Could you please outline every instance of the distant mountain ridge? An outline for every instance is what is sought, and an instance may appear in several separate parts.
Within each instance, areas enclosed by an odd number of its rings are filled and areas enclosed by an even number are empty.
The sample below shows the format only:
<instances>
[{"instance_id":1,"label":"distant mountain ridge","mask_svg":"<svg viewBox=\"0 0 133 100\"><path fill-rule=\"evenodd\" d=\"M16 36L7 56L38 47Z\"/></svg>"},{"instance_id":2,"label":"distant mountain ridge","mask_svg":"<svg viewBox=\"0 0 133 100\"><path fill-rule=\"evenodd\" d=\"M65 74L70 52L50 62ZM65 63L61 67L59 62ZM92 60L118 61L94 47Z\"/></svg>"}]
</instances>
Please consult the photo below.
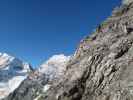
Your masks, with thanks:
<instances>
[{"instance_id":1,"label":"distant mountain ridge","mask_svg":"<svg viewBox=\"0 0 133 100\"><path fill-rule=\"evenodd\" d=\"M10 94L11 98L9 98L9 100L13 100L15 99L20 100L18 99L29 100L37 100L39 98L39 94L44 93L42 92L46 93L48 89L52 86L53 81L55 81L59 79L64 77L65 72L67 68L66 67L67 63L69 62L71 58L70 56L66 56L63 54L58 54L60 55L55 55L51 57L46 61L43 64L42 63L38 69L30 73L27 78L23 81L17 89ZM17 96L17 98L13 98L12 99L12 94L13 96ZM16 92L16 91L20 93L18 95Z\"/></svg>"},{"instance_id":2,"label":"distant mountain ridge","mask_svg":"<svg viewBox=\"0 0 133 100\"><path fill-rule=\"evenodd\" d=\"M65 64L66 65L70 58L70 56L66 56L62 54L58 55L55 55L50 58L42 64L40 66L37 70L33 70L32 66L28 63L21 61L21 60L6 53L0 53L0 100L4 98L9 95L9 94L13 92L24 82L33 82L29 84L31 85L35 83L38 84L38 87L34 86L35 89L37 89L42 86L41 84L45 84L47 85L44 87L42 87L44 91L48 91L47 90L50 86L50 84L46 84L49 82L56 78L59 78L63 76L65 72L66 68ZM43 83L40 84L40 81L38 80L43 80ZM27 88L29 88L28 86ZM34 81L31 81L32 80ZM26 90L26 87L25 88Z\"/></svg>"},{"instance_id":3,"label":"distant mountain ridge","mask_svg":"<svg viewBox=\"0 0 133 100\"><path fill-rule=\"evenodd\" d=\"M30 64L24 62L19 59L12 56L6 53L0 53L0 99L5 97L6 96L10 93L14 91L21 83L28 75L29 72L32 71Z\"/></svg>"}]
</instances>

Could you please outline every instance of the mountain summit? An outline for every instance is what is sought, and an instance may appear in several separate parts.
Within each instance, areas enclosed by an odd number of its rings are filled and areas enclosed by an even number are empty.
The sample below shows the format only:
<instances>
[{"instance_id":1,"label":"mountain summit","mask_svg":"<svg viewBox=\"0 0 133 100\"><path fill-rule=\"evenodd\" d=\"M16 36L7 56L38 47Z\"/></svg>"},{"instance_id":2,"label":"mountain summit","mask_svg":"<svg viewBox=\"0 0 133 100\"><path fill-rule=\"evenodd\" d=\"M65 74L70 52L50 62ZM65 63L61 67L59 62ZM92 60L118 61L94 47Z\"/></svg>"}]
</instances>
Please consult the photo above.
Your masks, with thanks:
<instances>
[{"instance_id":1,"label":"mountain summit","mask_svg":"<svg viewBox=\"0 0 133 100\"><path fill-rule=\"evenodd\" d=\"M30 65L27 63L25 63L20 60L19 59L9 55L5 53L0 53L0 99L5 97L6 96L10 93L14 91L27 76L29 74L27 73L31 71Z\"/></svg>"}]
</instances>

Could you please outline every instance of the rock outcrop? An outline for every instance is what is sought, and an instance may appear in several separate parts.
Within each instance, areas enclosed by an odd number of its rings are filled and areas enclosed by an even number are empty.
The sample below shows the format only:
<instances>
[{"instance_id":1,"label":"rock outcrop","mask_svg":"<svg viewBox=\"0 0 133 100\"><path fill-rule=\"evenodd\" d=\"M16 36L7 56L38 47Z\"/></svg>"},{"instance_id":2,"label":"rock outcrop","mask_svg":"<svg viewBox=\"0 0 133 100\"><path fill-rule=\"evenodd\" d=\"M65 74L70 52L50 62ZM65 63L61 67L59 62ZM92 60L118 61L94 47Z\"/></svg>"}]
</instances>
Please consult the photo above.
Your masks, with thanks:
<instances>
[{"instance_id":1,"label":"rock outcrop","mask_svg":"<svg viewBox=\"0 0 133 100\"><path fill-rule=\"evenodd\" d=\"M38 94L38 98L34 98L30 99L19 98L20 92L23 88L20 88L25 85L21 83L21 85L14 93L9 96L6 100L61 100L133 100L133 45L133 3L129 1L129 4L123 5L115 9L110 17L100 25L98 27L94 33L82 40L78 48L75 53L69 61L66 67L67 68L64 76L57 80L52 82L52 86L49 88L47 92L41 92ZM26 95L26 91L23 95L24 96ZM35 84L36 87L39 84ZM46 85L45 83L44 86ZM30 84L29 87L31 86Z\"/></svg>"}]
</instances>

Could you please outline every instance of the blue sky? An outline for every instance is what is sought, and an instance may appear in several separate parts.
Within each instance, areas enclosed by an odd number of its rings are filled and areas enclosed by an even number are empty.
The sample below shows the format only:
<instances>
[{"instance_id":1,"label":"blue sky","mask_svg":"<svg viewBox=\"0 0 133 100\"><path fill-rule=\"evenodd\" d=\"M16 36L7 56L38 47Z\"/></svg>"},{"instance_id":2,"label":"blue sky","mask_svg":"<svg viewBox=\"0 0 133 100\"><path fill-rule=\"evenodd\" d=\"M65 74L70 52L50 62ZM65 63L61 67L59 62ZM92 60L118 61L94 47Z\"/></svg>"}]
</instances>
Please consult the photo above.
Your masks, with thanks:
<instances>
[{"instance_id":1,"label":"blue sky","mask_svg":"<svg viewBox=\"0 0 133 100\"><path fill-rule=\"evenodd\" d=\"M29 62L34 66L36 66L53 55L56 54L65 53L63 54L69 55L73 53L82 38L90 33L94 30L96 26L104 20L110 15L113 8L120 4L120 0L0 0L0 52L5 52L20 58L24 60L25 61Z\"/></svg>"}]
</instances>

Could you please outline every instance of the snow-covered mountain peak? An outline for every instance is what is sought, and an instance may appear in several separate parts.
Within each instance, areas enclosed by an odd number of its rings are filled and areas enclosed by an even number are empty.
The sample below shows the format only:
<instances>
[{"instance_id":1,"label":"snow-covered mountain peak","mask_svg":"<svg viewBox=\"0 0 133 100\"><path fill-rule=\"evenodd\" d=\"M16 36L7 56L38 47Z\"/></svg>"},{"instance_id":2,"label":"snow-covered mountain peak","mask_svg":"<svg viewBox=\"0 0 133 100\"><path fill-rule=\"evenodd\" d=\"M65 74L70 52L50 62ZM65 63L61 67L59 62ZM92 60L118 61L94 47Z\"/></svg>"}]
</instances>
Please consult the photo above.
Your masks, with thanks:
<instances>
[{"instance_id":1,"label":"snow-covered mountain peak","mask_svg":"<svg viewBox=\"0 0 133 100\"><path fill-rule=\"evenodd\" d=\"M47 64L63 64L68 62L70 58L70 56L66 56L63 54L59 54L61 55L55 55L50 58L46 63ZM45 63L44 62L44 64L45 64Z\"/></svg>"},{"instance_id":2,"label":"snow-covered mountain peak","mask_svg":"<svg viewBox=\"0 0 133 100\"><path fill-rule=\"evenodd\" d=\"M55 55L50 58L50 59L45 62L40 66L39 71L41 73L46 74L46 77L47 75L50 80L58 78L63 75L66 69L66 66L69 60L70 60L70 56L66 56L62 54L58 55Z\"/></svg>"},{"instance_id":3,"label":"snow-covered mountain peak","mask_svg":"<svg viewBox=\"0 0 133 100\"><path fill-rule=\"evenodd\" d=\"M4 66L7 65L15 59L16 58L8 55L9 54L4 53L0 53L0 68L6 67Z\"/></svg>"},{"instance_id":4,"label":"snow-covered mountain peak","mask_svg":"<svg viewBox=\"0 0 133 100\"><path fill-rule=\"evenodd\" d=\"M17 58L7 54L8 53L0 53L0 99L5 97L6 96L10 93L14 91L27 76L28 74L29 71L30 73L31 69L29 64L24 62Z\"/></svg>"}]
</instances>

